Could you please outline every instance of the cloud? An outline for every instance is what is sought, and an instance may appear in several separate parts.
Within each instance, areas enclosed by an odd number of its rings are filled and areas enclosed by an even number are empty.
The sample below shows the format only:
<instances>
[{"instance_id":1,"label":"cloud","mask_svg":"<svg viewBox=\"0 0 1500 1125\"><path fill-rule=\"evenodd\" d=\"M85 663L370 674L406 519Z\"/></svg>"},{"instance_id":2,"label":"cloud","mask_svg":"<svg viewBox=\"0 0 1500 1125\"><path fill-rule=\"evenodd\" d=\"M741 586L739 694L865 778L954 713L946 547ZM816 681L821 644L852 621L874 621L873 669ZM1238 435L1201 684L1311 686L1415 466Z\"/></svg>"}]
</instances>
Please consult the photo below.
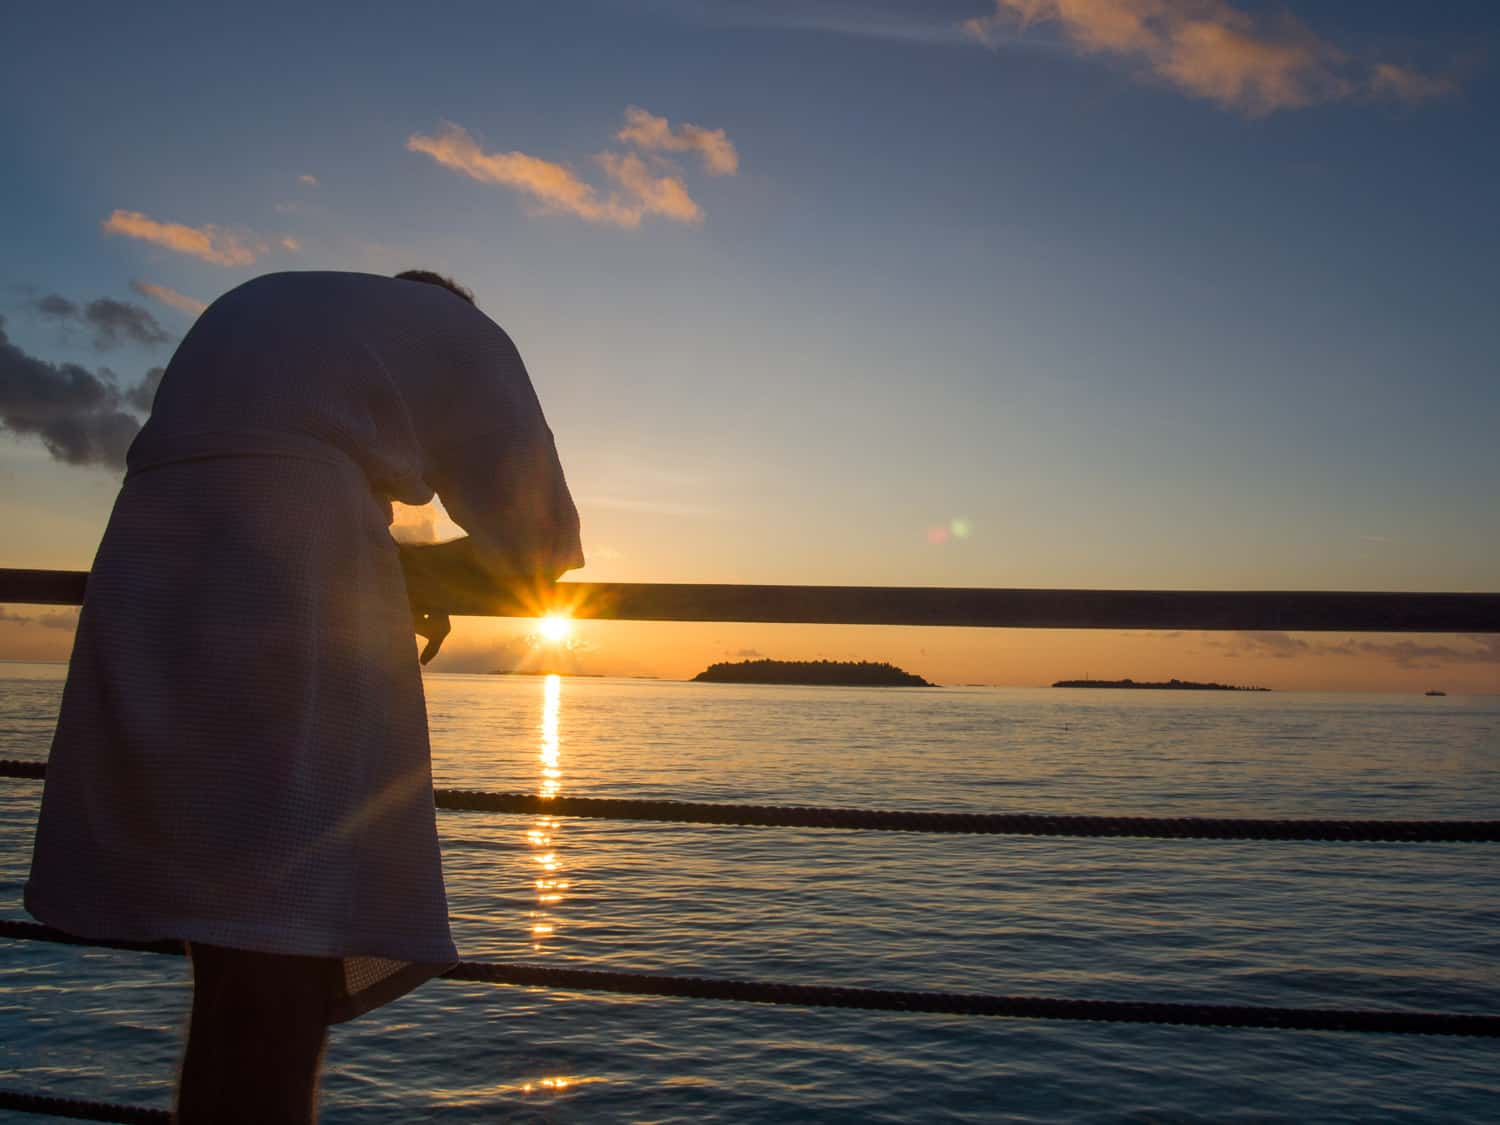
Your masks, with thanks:
<instances>
[{"instance_id":1,"label":"cloud","mask_svg":"<svg viewBox=\"0 0 1500 1125\"><path fill-rule=\"evenodd\" d=\"M196 228L173 222L160 222L136 211L116 210L101 225L105 234L116 234L156 244L210 263L226 266L243 266L252 264L269 249L261 239L228 231L211 224Z\"/></svg>"},{"instance_id":2,"label":"cloud","mask_svg":"<svg viewBox=\"0 0 1500 1125\"><path fill-rule=\"evenodd\" d=\"M1363 94L1411 102L1426 101L1453 91L1452 83L1392 64L1378 63L1366 73L1343 51L1287 15L1274 20L1256 17L1223 0L994 0L995 12L961 24L970 37L993 46L1005 30L1041 23L1057 23L1064 39L1085 55L1113 55L1143 65L1145 72L1188 94L1255 117Z\"/></svg>"},{"instance_id":3,"label":"cloud","mask_svg":"<svg viewBox=\"0 0 1500 1125\"><path fill-rule=\"evenodd\" d=\"M669 175L657 175L648 170L640 157L634 154L615 154L606 152L598 155L597 159L608 177L621 187L631 201L630 206L643 214L655 214L681 222L701 222L702 210L691 197L682 179Z\"/></svg>"},{"instance_id":4,"label":"cloud","mask_svg":"<svg viewBox=\"0 0 1500 1125\"><path fill-rule=\"evenodd\" d=\"M1210 640L1205 643L1233 657L1268 658L1286 659L1305 656L1362 656L1388 660L1405 669L1429 669L1449 665L1500 664L1500 636L1488 636L1460 644L1430 644L1412 640L1382 641L1351 639L1335 642L1314 641L1281 632L1236 632L1221 640Z\"/></svg>"},{"instance_id":5,"label":"cloud","mask_svg":"<svg viewBox=\"0 0 1500 1125\"><path fill-rule=\"evenodd\" d=\"M485 153L464 128L449 122L437 136L412 135L407 142L408 150L427 154L440 163L475 180L509 187L530 196L547 212L571 213L592 221L612 222L625 226L638 225L639 214L632 220L628 210L599 199L594 188L565 166L519 152Z\"/></svg>"},{"instance_id":6,"label":"cloud","mask_svg":"<svg viewBox=\"0 0 1500 1125\"><path fill-rule=\"evenodd\" d=\"M131 303L107 298L96 299L82 306L57 294L51 294L38 299L35 308L44 315L60 321L82 325L92 330L94 348L101 351L110 350L124 342L131 342L148 347L154 347L171 340L171 336L147 309Z\"/></svg>"},{"instance_id":7,"label":"cloud","mask_svg":"<svg viewBox=\"0 0 1500 1125\"><path fill-rule=\"evenodd\" d=\"M69 464L123 467L127 448L141 425L138 419L121 407L138 407L139 394L146 383L122 393L108 372L93 373L75 364L54 364L27 354L9 340L0 317L0 427L18 435L38 437L54 458Z\"/></svg>"},{"instance_id":8,"label":"cloud","mask_svg":"<svg viewBox=\"0 0 1500 1125\"><path fill-rule=\"evenodd\" d=\"M151 298L171 307L195 316L203 312L208 307L206 303L176 291L166 286L133 279L130 283L130 288L138 294Z\"/></svg>"},{"instance_id":9,"label":"cloud","mask_svg":"<svg viewBox=\"0 0 1500 1125\"><path fill-rule=\"evenodd\" d=\"M1287 659L1308 654L1315 648L1310 641L1281 632L1242 632L1233 633L1228 641L1220 642L1218 646L1229 650L1235 655Z\"/></svg>"},{"instance_id":10,"label":"cloud","mask_svg":"<svg viewBox=\"0 0 1500 1125\"><path fill-rule=\"evenodd\" d=\"M684 123L674 131L667 118L654 115L641 107L631 106L625 110L626 125L616 134L617 139L648 151L697 152L701 155L705 170L712 176L732 175L737 172L739 160L737 150L723 129L709 130L694 124Z\"/></svg>"},{"instance_id":11,"label":"cloud","mask_svg":"<svg viewBox=\"0 0 1500 1125\"><path fill-rule=\"evenodd\" d=\"M73 302L57 294L51 294L36 300L36 308L45 315L63 319L68 319L77 316L80 308Z\"/></svg>"},{"instance_id":12,"label":"cloud","mask_svg":"<svg viewBox=\"0 0 1500 1125\"><path fill-rule=\"evenodd\" d=\"M526 635L502 640L470 641L461 636L451 637L439 655L429 667L429 671L480 673L520 672L525 673L554 672L565 674L577 674L583 672L591 647L575 640L561 645L540 643L539 635L531 633Z\"/></svg>"},{"instance_id":13,"label":"cloud","mask_svg":"<svg viewBox=\"0 0 1500 1125\"><path fill-rule=\"evenodd\" d=\"M692 20L734 29L771 29L828 34L942 47L964 46L968 42L960 26L952 19L951 8L975 8L974 0L741 0L735 3L705 4L700 0L658 0L666 5L678 7Z\"/></svg>"},{"instance_id":14,"label":"cloud","mask_svg":"<svg viewBox=\"0 0 1500 1125\"><path fill-rule=\"evenodd\" d=\"M298 176L298 183L307 186L316 188L320 186L319 180L314 176L310 174L303 174Z\"/></svg>"},{"instance_id":15,"label":"cloud","mask_svg":"<svg viewBox=\"0 0 1500 1125\"><path fill-rule=\"evenodd\" d=\"M0 622L8 622L24 625L37 625L45 628L72 631L77 628L78 610L50 611L35 617L24 614L17 614L0 607Z\"/></svg>"},{"instance_id":16,"label":"cloud","mask_svg":"<svg viewBox=\"0 0 1500 1125\"><path fill-rule=\"evenodd\" d=\"M290 252L299 252L301 248L300 242L295 238L291 236L283 236L278 240L282 248Z\"/></svg>"},{"instance_id":17,"label":"cloud","mask_svg":"<svg viewBox=\"0 0 1500 1125\"><path fill-rule=\"evenodd\" d=\"M124 391L124 400L128 405L144 414L149 414L154 404L154 399L166 368L158 366L149 369L138 384Z\"/></svg>"},{"instance_id":18,"label":"cloud","mask_svg":"<svg viewBox=\"0 0 1500 1125\"><path fill-rule=\"evenodd\" d=\"M1444 644L1428 644L1407 640L1391 642L1365 641L1352 641L1340 646L1329 646L1333 651L1350 652L1391 660L1399 666L1408 669L1430 669L1452 664L1471 665L1500 664L1500 636L1489 636L1478 640L1475 644L1462 647Z\"/></svg>"},{"instance_id":19,"label":"cloud","mask_svg":"<svg viewBox=\"0 0 1500 1125\"><path fill-rule=\"evenodd\" d=\"M1452 79L1421 74L1413 69L1390 63L1378 63L1373 69L1369 87L1375 94L1389 97L1411 105L1419 104L1452 96L1459 92L1458 84Z\"/></svg>"},{"instance_id":20,"label":"cloud","mask_svg":"<svg viewBox=\"0 0 1500 1125\"><path fill-rule=\"evenodd\" d=\"M462 126L448 122L436 136L414 134L405 142L408 150L428 155L442 165L480 182L502 185L529 197L543 214L572 214L588 221L628 228L638 227L645 216L656 215L679 222L700 223L703 213L678 175L654 173L635 153L599 153L595 159L614 188L605 194L567 166L517 151L487 153Z\"/></svg>"},{"instance_id":21,"label":"cloud","mask_svg":"<svg viewBox=\"0 0 1500 1125\"><path fill-rule=\"evenodd\" d=\"M389 526L389 533L398 543L433 543L439 540L436 512L429 506L411 506L403 505L393 505L392 520Z\"/></svg>"}]
</instances>

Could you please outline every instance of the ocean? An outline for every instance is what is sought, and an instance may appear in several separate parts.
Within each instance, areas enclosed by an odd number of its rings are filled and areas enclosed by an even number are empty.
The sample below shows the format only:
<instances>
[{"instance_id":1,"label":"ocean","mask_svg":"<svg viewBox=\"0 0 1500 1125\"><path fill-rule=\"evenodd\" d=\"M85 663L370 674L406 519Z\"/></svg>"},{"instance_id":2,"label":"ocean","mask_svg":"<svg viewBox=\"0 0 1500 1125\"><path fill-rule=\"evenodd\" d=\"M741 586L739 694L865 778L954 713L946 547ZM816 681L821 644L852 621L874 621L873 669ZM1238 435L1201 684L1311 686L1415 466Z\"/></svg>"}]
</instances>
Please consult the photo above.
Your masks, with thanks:
<instances>
[{"instance_id":1,"label":"ocean","mask_svg":"<svg viewBox=\"0 0 1500 1125\"><path fill-rule=\"evenodd\" d=\"M439 812L454 933L466 958L827 984L1118 999L1500 1013L1500 866L1493 846L979 837L669 825ZM432 675L427 680L437 785L505 791L960 811L1277 817L1500 818L1500 698L1045 690L804 688L555 677ZM1491 1122L1500 1112L1500 1056L1492 1039L1205 1029L869 1013L580 994L437 981L331 1033L322 1101L324 1123L443 1121L586 1122L1416 1121ZM176 958L0 942L0 1086L168 1107L189 996L185 962ZM44 760L62 686L60 666L0 664L0 757ZM18 918L40 783L0 780L0 917Z\"/></svg>"}]
</instances>

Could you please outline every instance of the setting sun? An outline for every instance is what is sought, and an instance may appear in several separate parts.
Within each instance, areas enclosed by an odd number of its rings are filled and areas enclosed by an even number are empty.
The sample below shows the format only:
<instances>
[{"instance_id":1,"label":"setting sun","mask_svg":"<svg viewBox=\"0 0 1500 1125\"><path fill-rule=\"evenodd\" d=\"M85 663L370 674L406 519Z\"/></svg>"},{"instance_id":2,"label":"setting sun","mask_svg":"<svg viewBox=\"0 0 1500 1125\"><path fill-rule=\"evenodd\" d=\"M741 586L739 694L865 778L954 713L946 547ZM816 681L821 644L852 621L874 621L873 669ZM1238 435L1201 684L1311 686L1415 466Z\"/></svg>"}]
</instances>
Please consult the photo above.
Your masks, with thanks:
<instances>
[{"instance_id":1,"label":"setting sun","mask_svg":"<svg viewBox=\"0 0 1500 1125\"><path fill-rule=\"evenodd\" d=\"M571 622L569 618L560 614L548 614L540 619L537 624L537 631L546 641L556 643L565 640L571 632Z\"/></svg>"}]
</instances>

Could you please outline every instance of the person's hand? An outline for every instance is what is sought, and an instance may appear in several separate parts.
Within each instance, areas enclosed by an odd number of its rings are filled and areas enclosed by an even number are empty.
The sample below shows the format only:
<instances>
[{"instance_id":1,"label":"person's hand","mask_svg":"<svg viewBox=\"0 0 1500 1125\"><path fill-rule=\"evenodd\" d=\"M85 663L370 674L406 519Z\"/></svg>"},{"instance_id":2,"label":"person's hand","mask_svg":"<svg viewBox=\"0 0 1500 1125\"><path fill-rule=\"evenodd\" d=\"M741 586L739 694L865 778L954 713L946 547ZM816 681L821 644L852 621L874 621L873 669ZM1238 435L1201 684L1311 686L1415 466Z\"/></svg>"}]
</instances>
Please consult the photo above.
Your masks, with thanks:
<instances>
[{"instance_id":1,"label":"person's hand","mask_svg":"<svg viewBox=\"0 0 1500 1125\"><path fill-rule=\"evenodd\" d=\"M415 633L426 639L426 643L419 657L420 664L425 665L438 654L444 640L451 630L449 616L445 613L435 613L413 609L413 625Z\"/></svg>"}]
</instances>

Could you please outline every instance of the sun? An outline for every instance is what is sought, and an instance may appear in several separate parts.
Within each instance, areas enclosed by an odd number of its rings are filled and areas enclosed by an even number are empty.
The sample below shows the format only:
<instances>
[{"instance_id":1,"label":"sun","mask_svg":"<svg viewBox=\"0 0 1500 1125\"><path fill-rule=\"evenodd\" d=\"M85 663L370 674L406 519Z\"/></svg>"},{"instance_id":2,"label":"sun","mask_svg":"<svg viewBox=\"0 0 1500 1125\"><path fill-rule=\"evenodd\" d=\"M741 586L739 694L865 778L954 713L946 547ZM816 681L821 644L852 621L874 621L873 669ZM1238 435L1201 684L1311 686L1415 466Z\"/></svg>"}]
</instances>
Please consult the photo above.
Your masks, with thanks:
<instances>
[{"instance_id":1,"label":"sun","mask_svg":"<svg viewBox=\"0 0 1500 1125\"><path fill-rule=\"evenodd\" d=\"M552 643L558 643L563 641L569 636L572 626L571 620L564 615L554 613L542 617L537 624L537 630L543 639Z\"/></svg>"}]
</instances>

